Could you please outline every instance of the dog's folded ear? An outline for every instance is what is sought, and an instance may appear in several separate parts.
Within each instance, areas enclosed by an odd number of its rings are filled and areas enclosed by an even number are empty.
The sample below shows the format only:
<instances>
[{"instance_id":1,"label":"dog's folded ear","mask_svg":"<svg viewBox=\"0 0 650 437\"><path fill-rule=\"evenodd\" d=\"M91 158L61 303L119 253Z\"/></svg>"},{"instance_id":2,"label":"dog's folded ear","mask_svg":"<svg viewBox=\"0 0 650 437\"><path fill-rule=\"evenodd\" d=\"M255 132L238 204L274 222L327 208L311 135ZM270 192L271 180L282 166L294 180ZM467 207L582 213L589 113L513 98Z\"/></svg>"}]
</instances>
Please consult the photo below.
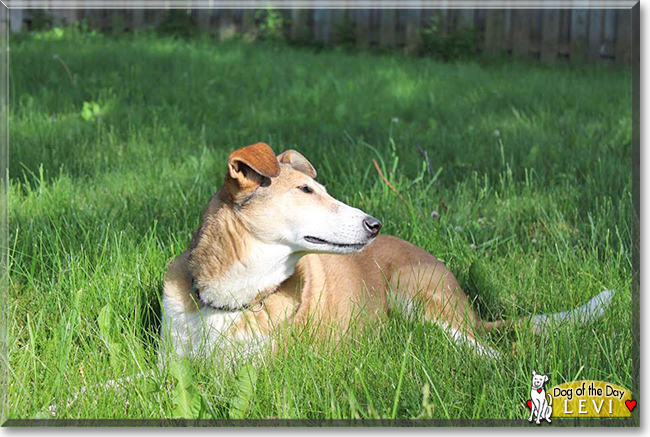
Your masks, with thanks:
<instances>
[{"instance_id":1,"label":"dog's folded ear","mask_svg":"<svg viewBox=\"0 0 650 437\"><path fill-rule=\"evenodd\" d=\"M296 170L303 173L312 178L316 180L317 172L313 166L303 155L298 152L294 150L288 150L278 155L277 162L289 164Z\"/></svg>"},{"instance_id":2,"label":"dog's folded ear","mask_svg":"<svg viewBox=\"0 0 650 437\"><path fill-rule=\"evenodd\" d=\"M228 172L226 176L226 182L232 182L228 185L232 190L247 191L251 191L268 182L268 178L273 178L278 176L280 172L280 167L273 151L266 143L257 143L236 150L231 154L228 160Z\"/></svg>"}]
</instances>

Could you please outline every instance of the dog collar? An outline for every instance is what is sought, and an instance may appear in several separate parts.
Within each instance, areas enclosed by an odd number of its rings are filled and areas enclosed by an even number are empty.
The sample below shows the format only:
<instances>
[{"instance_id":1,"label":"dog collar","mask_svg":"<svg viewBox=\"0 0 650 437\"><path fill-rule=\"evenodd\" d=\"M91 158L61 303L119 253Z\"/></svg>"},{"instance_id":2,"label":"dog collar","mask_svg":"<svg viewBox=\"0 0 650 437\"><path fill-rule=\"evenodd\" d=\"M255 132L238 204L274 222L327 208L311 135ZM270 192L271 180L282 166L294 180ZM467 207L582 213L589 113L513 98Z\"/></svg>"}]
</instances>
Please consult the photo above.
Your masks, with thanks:
<instances>
[{"instance_id":1,"label":"dog collar","mask_svg":"<svg viewBox=\"0 0 650 437\"><path fill-rule=\"evenodd\" d=\"M198 301L216 310L230 312L238 312L246 310L249 310L256 313L262 311L265 306L265 299L275 291L275 289L272 291L264 294L262 298L258 299L259 295L252 301L243 305L239 307L234 308L229 306L215 306L211 304L205 302L201 300L200 293L197 285L196 278L192 275L192 286L191 290L196 296Z\"/></svg>"}]
</instances>

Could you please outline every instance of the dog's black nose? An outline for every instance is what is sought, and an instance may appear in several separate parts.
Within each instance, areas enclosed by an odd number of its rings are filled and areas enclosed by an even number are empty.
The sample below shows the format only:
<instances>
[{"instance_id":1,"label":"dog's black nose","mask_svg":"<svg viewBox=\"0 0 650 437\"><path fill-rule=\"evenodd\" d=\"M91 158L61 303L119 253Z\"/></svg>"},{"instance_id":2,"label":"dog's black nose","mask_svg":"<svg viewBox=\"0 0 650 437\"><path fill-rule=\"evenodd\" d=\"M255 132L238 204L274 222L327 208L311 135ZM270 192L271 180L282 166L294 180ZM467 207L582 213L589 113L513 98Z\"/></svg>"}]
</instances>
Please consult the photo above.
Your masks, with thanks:
<instances>
[{"instance_id":1,"label":"dog's black nose","mask_svg":"<svg viewBox=\"0 0 650 437\"><path fill-rule=\"evenodd\" d=\"M381 222L375 218L370 216L367 216L364 220L363 222L364 226L368 232L369 232L371 237L372 237L376 236L379 232L382 226Z\"/></svg>"}]
</instances>

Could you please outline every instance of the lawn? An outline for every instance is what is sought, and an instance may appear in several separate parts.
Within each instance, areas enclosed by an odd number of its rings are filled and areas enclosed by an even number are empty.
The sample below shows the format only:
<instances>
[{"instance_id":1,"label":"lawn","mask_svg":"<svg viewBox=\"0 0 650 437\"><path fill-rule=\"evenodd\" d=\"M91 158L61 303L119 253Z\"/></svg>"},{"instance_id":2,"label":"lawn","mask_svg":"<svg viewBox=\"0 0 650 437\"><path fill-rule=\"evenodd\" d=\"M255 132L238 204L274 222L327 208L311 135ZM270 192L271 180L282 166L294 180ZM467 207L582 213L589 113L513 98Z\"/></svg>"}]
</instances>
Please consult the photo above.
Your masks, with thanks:
<instances>
[{"instance_id":1,"label":"lawn","mask_svg":"<svg viewBox=\"0 0 650 437\"><path fill-rule=\"evenodd\" d=\"M223 418L234 414L254 418L525 418L531 371L549 374L551 386L576 379L597 379L632 388L631 317L631 71L620 67L556 67L508 61L441 63L432 59L294 48L280 44L173 40L147 35L117 38L65 32L36 33L11 42L10 85L9 289L6 414L10 418L44 418L53 404L59 418L164 418L182 415ZM260 141L267 142L277 153L293 147L309 157L332 195L377 217L385 224L382 231L413 242L444 260L472 297L484 318L514 318L576 307L606 288L619 291L602 319L585 325L559 327L551 336L536 336L525 329L491 335L482 339L503 354L502 360L491 361L452 341L445 331L399 313L351 335L349 341L333 344L295 335L286 351L262 356L255 364L257 381L248 387L240 371L246 363L224 368L204 359L159 367L159 301L166 264L187 247L209 197L222 185L226 158L234 148ZM102 389L102 383L146 372L148 376L124 381L118 388ZM405 201L401 201L375 171L373 158Z\"/></svg>"}]
</instances>

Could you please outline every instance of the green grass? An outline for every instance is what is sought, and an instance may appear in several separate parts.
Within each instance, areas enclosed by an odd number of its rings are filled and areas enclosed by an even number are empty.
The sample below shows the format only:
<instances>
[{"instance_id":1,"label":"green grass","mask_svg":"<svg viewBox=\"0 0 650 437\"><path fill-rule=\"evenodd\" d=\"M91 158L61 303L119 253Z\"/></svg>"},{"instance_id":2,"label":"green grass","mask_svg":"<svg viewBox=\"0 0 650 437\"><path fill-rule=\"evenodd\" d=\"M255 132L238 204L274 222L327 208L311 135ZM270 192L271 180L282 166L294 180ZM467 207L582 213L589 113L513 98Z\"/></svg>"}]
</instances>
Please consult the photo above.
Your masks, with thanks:
<instances>
[{"instance_id":1,"label":"green grass","mask_svg":"<svg viewBox=\"0 0 650 437\"><path fill-rule=\"evenodd\" d=\"M293 147L313 161L330 194L381 219L385 232L413 242L444 260L466 289L481 297L477 304L483 316L513 318L575 307L606 288L620 291L603 319L583 326L563 327L549 337L537 337L525 330L491 335L483 340L503 353L503 361L492 362L452 342L443 330L397 313L354 334L347 343L318 345L316 340L296 336L286 351L261 357L245 416L256 418L525 418L531 370L549 374L552 385L576 379L599 379L631 388L631 169L631 72L625 68L549 67L537 64L461 62L448 64L399 56L306 51L280 45L175 41L148 36L114 39L96 35L43 33L11 43L10 84L9 327L7 414L10 418L45 417L50 404L61 418L162 418L176 415L179 391L201 400L203 417L229 417L235 394L247 384L235 382L241 367L225 368L200 360L188 362L180 383L168 366L158 367L158 303L166 263L186 248L208 198L220 187L228 154L235 148L264 140L278 153ZM127 383L123 389L101 390L95 385L154 369L152 376ZM406 207L374 172L373 158L410 205ZM98 323L101 309L110 307L112 316ZM82 109L95 101L101 117ZM89 388L72 403L65 401L83 387Z\"/></svg>"}]
</instances>

